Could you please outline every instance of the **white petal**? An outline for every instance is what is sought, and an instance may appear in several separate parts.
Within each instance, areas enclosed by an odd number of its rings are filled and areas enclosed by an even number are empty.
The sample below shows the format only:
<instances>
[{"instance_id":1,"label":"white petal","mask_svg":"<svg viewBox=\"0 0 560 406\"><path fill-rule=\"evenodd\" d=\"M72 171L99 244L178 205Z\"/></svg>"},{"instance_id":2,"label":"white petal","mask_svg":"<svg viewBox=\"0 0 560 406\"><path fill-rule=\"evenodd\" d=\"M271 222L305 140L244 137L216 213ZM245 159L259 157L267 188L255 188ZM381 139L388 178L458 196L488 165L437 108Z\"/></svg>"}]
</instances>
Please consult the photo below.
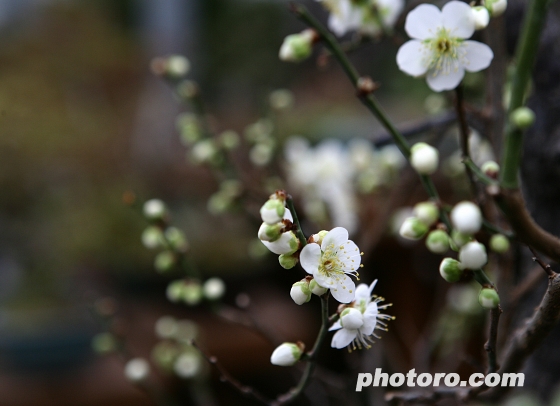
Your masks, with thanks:
<instances>
[{"instance_id":1,"label":"white petal","mask_svg":"<svg viewBox=\"0 0 560 406\"><path fill-rule=\"evenodd\" d=\"M353 301L355 297L355 285L353 281L346 275L340 278L337 284L331 288L331 293L334 298L341 303L349 303Z\"/></svg>"},{"instance_id":2,"label":"white petal","mask_svg":"<svg viewBox=\"0 0 560 406\"><path fill-rule=\"evenodd\" d=\"M329 289L337 286L334 279L318 272L315 272L313 275L318 284L323 287ZM300 260L301 262L301 258L300 256Z\"/></svg>"},{"instance_id":3,"label":"white petal","mask_svg":"<svg viewBox=\"0 0 560 406\"><path fill-rule=\"evenodd\" d=\"M490 64L493 58L493 53L490 47L485 44L475 41L464 41L462 48L466 51L464 57L468 62L464 63L464 67L467 71L472 72L476 72L487 68Z\"/></svg>"},{"instance_id":4,"label":"white petal","mask_svg":"<svg viewBox=\"0 0 560 406\"><path fill-rule=\"evenodd\" d=\"M355 271L360 268L361 258L360 252L356 244L352 241L347 241L341 245L340 244L337 256L344 264L345 266L344 272L351 272Z\"/></svg>"},{"instance_id":5,"label":"white petal","mask_svg":"<svg viewBox=\"0 0 560 406\"><path fill-rule=\"evenodd\" d=\"M376 302L371 302L367 307L364 313L363 318L364 323L360 329L361 332L366 335L371 335L373 332L377 323L378 308Z\"/></svg>"},{"instance_id":6,"label":"white petal","mask_svg":"<svg viewBox=\"0 0 560 406\"><path fill-rule=\"evenodd\" d=\"M293 218L289 209L287 208L286 207L285 212L283 218L283 219L288 220L291 222L293 222Z\"/></svg>"},{"instance_id":7,"label":"white petal","mask_svg":"<svg viewBox=\"0 0 560 406\"><path fill-rule=\"evenodd\" d=\"M460 66L456 69L452 69L448 72L438 72L434 75L432 71L428 72L426 79L429 87L433 90L437 92L444 90L451 90L457 87L463 78L464 76L464 70L462 66Z\"/></svg>"},{"instance_id":8,"label":"white petal","mask_svg":"<svg viewBox=\"0 0 560 406\"><path fill-rule=\"evenodd\" d=\"M331 347L341 349L347 346L356 338L357 334L357 330L348 330L343 328L336 333L334 335L331 343Z\"/></svg>"},{"instance_id":9,"label":"white petal","mask_svg":"<svg viewBox=\"0 0 560 406\"><path fill-rule=\"evenodd\" d=\"M292 231L286 232L281 234L280 238L272 242L269 242L261 240L262 243L272 252L278 255L293 253L294 251L291 244L292 241L295 237Z\"/></svg>"},{"instance_id":10,"label":"white petal","mask_svg":"<svg viewBox=\"0 0 560 406\"><path fill-rule=\"evenodd\" d=\"M424 46L420 40L409 40L399 48L396 58L399 69L408 74L416 77L424 75L427 70L427 65L424 63L425 59L425 52L427 52L425 45Z\"/></svg>"},{"instance_id":11,"label":"white petal","mask_svg":"<svg viewBox=\"0 0 560 406\"><path fill-rule=\"evenodd\" d=\"M357 286L355 294L355 300L357 301L362 299L369 300L371 296L371 294L369 288L366 284L361 284Z\"/></svg>"},{"instance_id":12,"label":"white petal","mask_svg":"<svg viewBox=\"0 0 560 406\"><path fill-rule=\"evenodd\" d=\"M441 11L436 6L429 4L421 4L410 12L407 16L405 24L405 29L409 36L413 38L422 40L434 37L436 29L443 25L443 17Z\"/></svg>"},{"instance_id":13,"label":"white petal","mask_svg":"<svg viewBox=\"0 0 560 406\"><path fill-rule=\"evenodd\" d=\"M345 228L341 227L336 227L327 233L327 235L325 236L321 245L321 249L326 252L326 248L332 244L337 247L348 241L348 232Z\"/></svg>"},{"instance_id":14,"label":"white petal","mask_svg":"<svg viewBox=\"0 0 560 406\"><path fill-rule=\"evenodd\" d=\"M451 1L443 6L442 10L443 20L445 28L449 29L452 37L465 38L470 38L473 34L475 30L475 23L471 8L468 4L460 1Z\"/></svg>"},{"instance_id":15,"label":"white petal","mask_svg":"<svg viewBox=\"0 0 560 406\"><path fill-rule=\"evenodd\" d=\"M305 271L311 274L316 273L318 269L320 264L321 254L321 250L318 244L314 243L306 245L302 250L300 254L300 262ZM318 281L317 281L320 285L326 287Z\"/></svg>"},{"instance_id":16,"label":"white petal","mask_svg":"<svg viewBox=\"0 0 560 406\"><path fill-rule=\"evenodd\" d=\"M342 327L339 320L335 322L329 329L329 331L332 331L341 329Z\"/></svg>"}]
</instances>

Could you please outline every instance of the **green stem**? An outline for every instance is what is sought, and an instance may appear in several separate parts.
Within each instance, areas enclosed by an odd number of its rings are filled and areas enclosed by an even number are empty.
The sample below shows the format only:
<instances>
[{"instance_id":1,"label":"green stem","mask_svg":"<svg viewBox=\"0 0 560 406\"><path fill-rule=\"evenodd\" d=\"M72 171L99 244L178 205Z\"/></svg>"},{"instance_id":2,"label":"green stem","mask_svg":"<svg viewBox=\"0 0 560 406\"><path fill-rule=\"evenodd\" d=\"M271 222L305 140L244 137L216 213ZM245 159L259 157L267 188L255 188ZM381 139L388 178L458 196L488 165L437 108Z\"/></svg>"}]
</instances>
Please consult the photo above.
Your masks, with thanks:
<instances>
[{"instance_id":1,"label":"green stem","mask_svg":"<svg viewBox=\"0 0 560 406\"><path fill-rule=\"evenodd\" d=\"M516 52L516 58L517 64L512 83L511 97L508 112L509 115L516 109L524 105L525 95L538 50L538 45L543 26L545 22L548 3L548 0L533 0L530 4L527 16L524 22L522 32ZM521 159L521 154L523 138L523 131L509 124L506 131L505 142L505 146L502 158L502 169L500 179L500 183L502 187L510 189L518 188L518 171Z\"/></svg>"},{"instance_id":2,"label":"green stem","mask_svg":"<svg viewBox=\"0 0 560 406\"><path fill-rule=\"evenodd\" d=\"M303 248L306 244L307 246L307 240L303 232L296 212L294 204L293 199L289 194L286 199L286 202L287 206L291 213L293 218L293 223L295 226L295 232L300 242L301 246L300 248Z\"/></svg>"},{"instance_id":3,"label":"green stem","mask_svg":"<svg viewBox=\"0 0 560 406\"><path fill-rule=\"evenodd\" d=\"M488 277L482 269L476 269L478 270L473 270L474 279L483 287L490 287L495 289L495 285L494 284Z\"/></svg>"},{"instance_id":4,"label":"green stem","mask_svg":"<svg viewBox=\"0 0 560 406\"><path fill-rule=\"evenodd\" d=\"M463 160L464 165L477 177L479 181L488 186L496 185L498 184L497 180L494 179L488 176L474 163L470 157L464 157Z\"/></svg>"}]
</instances>

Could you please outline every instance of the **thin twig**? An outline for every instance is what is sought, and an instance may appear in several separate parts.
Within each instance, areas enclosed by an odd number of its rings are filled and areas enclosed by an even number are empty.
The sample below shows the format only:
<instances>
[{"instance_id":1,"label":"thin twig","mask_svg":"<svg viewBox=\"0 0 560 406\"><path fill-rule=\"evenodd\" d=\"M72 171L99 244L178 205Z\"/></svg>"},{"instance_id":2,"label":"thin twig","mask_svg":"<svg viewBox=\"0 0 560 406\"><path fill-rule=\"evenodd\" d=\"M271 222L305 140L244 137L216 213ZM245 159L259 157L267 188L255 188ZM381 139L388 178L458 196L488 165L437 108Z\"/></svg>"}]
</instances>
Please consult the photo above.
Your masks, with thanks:
<instances>
[{"instance_id":1,"label":"thin twig","mask_svg":"<svg viewBox=\"0 0 560 406\"><path fill-rule=\"evenodd\" d=\"M500 306L490 311L490 319L489 336L488 340L485 344L484 347L487 352L488 358L488 374L496 372L499 368L497 361L496 348L497 344L498 329L498 325L500 317L502 310Z\"/></svg>"},{"instance_id":2,"label":"thin twig","mask_svg":"<svg viewBox=\"0 0 560 406\"><path fill-rule=\"evenodd\" d=\"M545 263L540 259L534 249L530 246L528 246L529 249L533 255L532 260L540 265L542 269L546 272L549 277L552 277L557 274L552 269L550 265Z\"/></svg>"},{"instance_id":3,"label":"thin twig","mask_svg":"<svg viewBox=\"0 0 560 406\"><path fill-rule=\"evenodd\" d=\"M463 88L461 84L455 89L456 97L455 107L459 124L460 141L460 145L462 153L462 157L464 161L471 160L469 144L469 137L470 133L468 124L466 120L465 112ZM470 185L473 196L478 202L480 206L480 202L478 191L475 179L471 166L465 164L465 169Z\"/></svg>"},{"instance_id":4,"label":"thin twig","mask_svg":"<svg viewBox=\"0 0 560 406\"><path fill-rule=\"evenodd\" d=\"M300 248L303 248L307 243L306 237L303 233L295 208L292 196L291 195L287 195L286 202L288 208L293 218L293 223L295 226L295 232L300 242Z\"/></svg>"}]
</instances>

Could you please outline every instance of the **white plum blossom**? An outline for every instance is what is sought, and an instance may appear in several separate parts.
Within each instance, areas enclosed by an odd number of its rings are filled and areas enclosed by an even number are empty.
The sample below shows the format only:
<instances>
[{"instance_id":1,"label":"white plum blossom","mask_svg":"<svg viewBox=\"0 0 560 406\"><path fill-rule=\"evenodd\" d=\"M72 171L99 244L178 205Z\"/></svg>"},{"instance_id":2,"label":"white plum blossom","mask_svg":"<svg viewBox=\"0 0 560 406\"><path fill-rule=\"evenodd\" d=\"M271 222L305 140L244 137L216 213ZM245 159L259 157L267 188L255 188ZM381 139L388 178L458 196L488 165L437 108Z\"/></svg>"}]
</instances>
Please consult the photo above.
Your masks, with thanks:
<instances>
[{"instance_id":1,"label":"white plum blossom","mask_svg":"<svg viewBox=\"0 0 560 406\"><path fill-rule=\"evenodd\" d=\"M355 284L348 275L352 275L357 276L357 271L360 266L361 260L361 254L356 244L352 241L348 240L348 231L340 226L333 229L324 237L321 245L314 243L307 244L302 250L300 256L300 262L305 271L312 275L318 284L323 287L330 289L333 297L341 303L349 303L353 301L355 296Z\"/></svg>"},{"instance_id":2,"label":"white plum blossom","mask_svg":"<svg viewBox=\"0 0 560 406\"><path fill-rule=\"evenodd\" d=\"M451 1L444 5L441 11L435 6L430 4L420 4L406 16L405 30L412 39L401 46L397 54L397 63L400 69L411 76L419 77L425 75L429 87L434 91L451 90L458 86L464 76L465 71L476 72L488 67L493 58L493 52L487 45L475 41L467 40L474 34L476 23L471 8L468 4L458 1Z\"/></svg>"},{"instance_id":3,"label":"white plum blossom","mask_svg":"<svg viewBox=\"0 0 560 406\"><path fill-rule=\"evenodd\" d=\"M363 34L372 36L377 35L385 29L389 29L394 25L404 6L404 0L316 0L322 2L330 12L328 23L329 27L336 35L341 36L350 31L358 31Z\"/></svg>"},{"instance_id":4,"label":"white plum blossom","mask_svg":"<svg viewBox=\"0 0 560 406\"><path fill-rule=\"evenodd\" d=\"M295 364L301 357L303 351L301 346L295 343L285 342L276 348L273 352L271 356L271 362L273 365L284 366L290 366Z\"/></svg>"},{"instance_id":5,"label":"white plum blossom","mask_svg":"<svg viewBox=\"0 0 560 406\"><path fill-rule=\"evenodd\" d=\"M351 345L351 349L370 348L374 338L380 338L373 332L377 329L386 330L386 325L385 321L393 318L388 315L380 313L378 311L384 309L390 305L377 305L384 299L372 297L372 292L378 280L375 280L371 285L361 284L356 288L355 299L351 305L342 311L340 319L332 325L329 331L339 330L334 334L331 345L334 348L340 349Z\"/></svg>"}]
</instances>

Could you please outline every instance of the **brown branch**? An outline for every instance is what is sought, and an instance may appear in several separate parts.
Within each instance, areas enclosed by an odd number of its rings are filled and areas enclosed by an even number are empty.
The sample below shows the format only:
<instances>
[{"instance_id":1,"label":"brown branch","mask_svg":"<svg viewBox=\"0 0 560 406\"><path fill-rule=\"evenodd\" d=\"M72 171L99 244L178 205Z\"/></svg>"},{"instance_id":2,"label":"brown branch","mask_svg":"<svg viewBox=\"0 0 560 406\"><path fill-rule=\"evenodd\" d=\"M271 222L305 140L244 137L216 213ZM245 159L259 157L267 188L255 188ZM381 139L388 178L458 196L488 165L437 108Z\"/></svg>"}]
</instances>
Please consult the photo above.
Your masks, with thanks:
<instances>
[{"instance_id":1,"label":"brown branch","mask_svg":"<svg viewBox=\"0 0 560 406\"><path fill-rule=\"evenodd\" d=\"M518 239L522 242L534 248L547 256L556 262L560 262L560 240L537 225L526 208L525 203L520 191L517 189L508 189L502 188L494 197L499 206L506 215Z\"/></svg>"},{"instance_id":2,"label":"brown branch","mask_svg":"<svg viewBox=\"0 0 560 406\"><path fill-rule=\"evenodd\" d=\"M500 317L502 310L500 306L490 311L490 320L489 337L487 342L485 343L484 348L487 352L488 358L488 373L496 372L500 368L497 362L496 347L498 331L498 325Z\"/></svg>"},{"instance_id":3,"label":"brown branch","mask_svg":"<svg viewBox=\"0 0 560 406\"><path fill-rule=\"evenodd\" d=\"M544 263L537 255L534 249L530 246L528 246L528 247L533 255L532 259L533 261L538 263L542 269L546 272L549 277L553 277L556 273L554 272L549 264Z\"/></svg>"}]
</instances>

